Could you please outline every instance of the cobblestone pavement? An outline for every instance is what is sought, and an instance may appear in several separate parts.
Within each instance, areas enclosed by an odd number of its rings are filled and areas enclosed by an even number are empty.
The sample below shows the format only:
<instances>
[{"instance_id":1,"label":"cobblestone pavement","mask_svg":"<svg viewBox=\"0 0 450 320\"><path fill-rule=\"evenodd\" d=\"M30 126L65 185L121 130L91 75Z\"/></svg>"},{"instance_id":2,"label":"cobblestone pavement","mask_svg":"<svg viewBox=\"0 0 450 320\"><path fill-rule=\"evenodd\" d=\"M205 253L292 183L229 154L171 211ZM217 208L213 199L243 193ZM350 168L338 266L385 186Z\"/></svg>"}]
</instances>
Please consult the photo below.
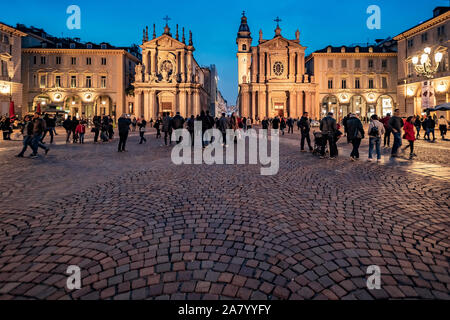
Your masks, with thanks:
<instances>
[{"instance_id":1,"label":"cobblestone pavement","mask_svg":"<svg viewBox=\"0 0 450 320\"><path fill-rule=\"evenodd\" d=\"M450 299L449 253L450 239L449 178L444 174L439 178L403 169L403 162L378 165L365 162L349 163L344 144L340 159L319 161L309 154L300 153L294 137L283 137L280 149L280 170L277 176L262 177L259 165L177 166L170 163L170 149L162 146L152 137L147 145L138 145L136 136L130 138L128 153L117 154L115 144L74 146L61 143L61 136L49 155L35 160L14 158L20 147L20 142L0 142L1 207L0 212L0 299L387 299L421 298L428 299ZM66 287L68 265L78 265L82 271L82 290L69 291ZM381 290L367 290L366 271L369 265L379 265L382 273ZM438 148L431 149L439 154L432 159L449 156ZM437 168L447 168L432 161Z\"/></svg>"}]
</instances>

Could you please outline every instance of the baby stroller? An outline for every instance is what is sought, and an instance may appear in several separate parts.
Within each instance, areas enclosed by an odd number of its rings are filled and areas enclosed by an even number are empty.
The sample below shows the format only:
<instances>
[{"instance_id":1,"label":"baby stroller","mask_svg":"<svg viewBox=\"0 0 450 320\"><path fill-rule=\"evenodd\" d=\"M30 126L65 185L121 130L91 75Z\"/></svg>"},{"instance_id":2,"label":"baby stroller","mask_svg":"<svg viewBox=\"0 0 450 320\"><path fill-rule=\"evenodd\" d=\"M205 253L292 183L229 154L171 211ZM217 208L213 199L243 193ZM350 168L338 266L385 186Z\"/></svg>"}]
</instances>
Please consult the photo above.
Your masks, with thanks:
<instances>
[{"instance_id":1,"label":"baby stroller","mask_svg":"<svg viewBox=\"0 0 450 320\"><path fill-rule=\"evenodd\" d=\"M313 155L318 156L322 155L321 154L321 150L323 145L326 144L326 141L324 137L322 132L318 131L320 132L314 132L314 142ZM328 146L327 144L325 151L325 155L329 153Z\"/></svg>"}]
</instances>

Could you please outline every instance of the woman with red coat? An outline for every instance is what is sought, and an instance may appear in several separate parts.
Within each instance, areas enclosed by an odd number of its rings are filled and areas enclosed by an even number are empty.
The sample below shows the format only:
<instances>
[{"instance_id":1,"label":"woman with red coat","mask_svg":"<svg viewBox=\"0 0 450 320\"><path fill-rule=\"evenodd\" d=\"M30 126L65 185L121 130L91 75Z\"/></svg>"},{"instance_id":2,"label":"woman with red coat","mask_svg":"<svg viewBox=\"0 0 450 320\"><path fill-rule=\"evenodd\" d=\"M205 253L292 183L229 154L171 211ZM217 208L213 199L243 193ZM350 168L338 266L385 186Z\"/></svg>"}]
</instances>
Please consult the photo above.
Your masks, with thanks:
<instances>
[{"instance_id":1,"label":"woman with red coat","mask_svg":"<svg viewBox=\"0 0 450 320\"><path fill-rule=\"evenodd\" d=\"M417 156L414 152L414 142L416 139L414 128L415 117L411 116L405 121L404 128L403 127L404 131L405 132L404 137L409 143L409 145L404 148L404 152L406 149L410 148L410 160L414 159L412 158L416 156Z\"/></svg>"}]
</instances>

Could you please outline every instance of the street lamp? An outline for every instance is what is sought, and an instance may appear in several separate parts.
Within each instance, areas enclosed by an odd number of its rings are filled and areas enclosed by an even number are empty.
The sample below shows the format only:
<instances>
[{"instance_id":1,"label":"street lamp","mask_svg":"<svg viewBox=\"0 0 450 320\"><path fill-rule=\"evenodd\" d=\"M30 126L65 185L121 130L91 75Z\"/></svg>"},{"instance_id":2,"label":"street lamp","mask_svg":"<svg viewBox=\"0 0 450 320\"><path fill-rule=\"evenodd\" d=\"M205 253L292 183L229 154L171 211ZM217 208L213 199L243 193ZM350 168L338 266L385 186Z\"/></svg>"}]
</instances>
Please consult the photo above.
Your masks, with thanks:
<instances>
[{"instance_id":1,"label":"street lamp","mask_svg":"<svg viewBox=\"0 0 450 320\"><path fill-rule=\"evenodd\" d=\"M436 52L434 55L434 59L431 58L431 48L425 48L423 53L420 57L416 56L412 57L412 62L418 75L423 76L430 79L434 77L434 75L437 71L442 60L443 56L442 52Z\"/></svg>"}]
</instances>

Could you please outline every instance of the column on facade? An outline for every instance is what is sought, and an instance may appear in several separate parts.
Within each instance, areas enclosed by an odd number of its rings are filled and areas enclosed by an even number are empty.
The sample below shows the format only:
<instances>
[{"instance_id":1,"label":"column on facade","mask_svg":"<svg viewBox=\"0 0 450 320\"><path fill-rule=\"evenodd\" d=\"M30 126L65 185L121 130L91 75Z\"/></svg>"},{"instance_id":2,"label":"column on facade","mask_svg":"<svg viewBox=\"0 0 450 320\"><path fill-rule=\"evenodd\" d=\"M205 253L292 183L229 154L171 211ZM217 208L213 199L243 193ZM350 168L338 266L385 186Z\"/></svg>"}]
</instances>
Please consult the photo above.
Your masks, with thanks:
<instances>
[{"instance_id":1,"label":"column on facade","mask_svg":"<svg viewBox=\"0 0 450 320\"><path fill-rule=\"evenodd\" d=\"M252 54L251 69L251 82L255 83L256 81L257 83L258 65L257 51L253 50Z\"/></svg>"},{"instance_id":2,"label":"column on facade","mask_svg":"<svg viewBox=\"0 0 450 320\"><path fill-rule=\"evenodd\" d=\"M252 89L251 96L251 117L252 119L256 119L256 108L257 110L256 101L256 92L253 90Z\"/></svg>"},{"instance_id":3,"label":"column on facade","mask_svg":"<svg viewBox=\"0 0 450 320\"><path fill-rule=\"evenodd\" d=\"M186 80L186 73L185 58L185 54L184 50L180 52L180 66L181 82L185 82Z\"/></svg>"},{"instance_id":4,"label":"column on facade","mask_svg":"<svg viewBox=\"0 0 450 320\"><path fill-rule=\"evenodd\" d=\"M305 112L308 112L310 116L312 115L311 110L311 92L308 91L304 93L306 94L305 98Z\"/></svg>"},{"instance_id":5,"label":"column on facade","mask_svg":"<svg viewBox=\"0 0 450 320\"><path fill-rule=\"evenodd\" d=\"M304 111L303 100L303 91L298 91L297 94L297 107L298 117L303 116Z\"/></svg>"},{"instance_id":6,"label":"column on facade","mask_svg":"<svg viewBox=\"0 0 450 320\"><path fill-rule=\"evenodd\" d=\"M192 56L192 51L188 50L187 55L187 78L186 82L192 82L193 61ZM190 69L189 67L190 65Z\"/></svg>"},{"instance_id":7,"label":"column on facade","mask_svg":"<svg viewBox=\"0 0 450 320\"><path fill-rule=\"evenodd\" d=\"M186 102L186 91L182 90L179 93L179 99L180 113L182 117L186 118L190 116L188 113Z\"/></svg>"},{"instance_id":8,"label":"column on facade","mask_svg":"<svg viewBox=\"0 0 450 320\"><path fill-rule=\"evenodd\" d=\"M260 52L259 57L259 82L264 82L265 80L265 70L264 66L265 60L265 54L264 52Z\"/></svg>"},{"instance_id":9,"label":"column on facade","mask_svg":"<svg viewBox=\"0 0 450 320\"><path fill-rule=\"evenodd\" d=\"M144 106L144 114L143 112L144 118L148 121L149 121L151 117L150 108L150 98L149 91L145 91L143 94Z\"/></svg>"},{"instance_id":10,"label":"column on facade","mask_svg":"<svg viewBox=\"0 0 450 320\"><path fill-rule=\"evenodd\" d=\"M134 114L136 118L141 118L144 114L142 113L141 106L142 101L141 97L142 95L140 91L136 91L135 95L134 108Z\"/></svg>"},{"instance_id":11,"label":"column on facade","mask_svg":"<svg viewBox=\"0 0 450 320\"><path fill-rule=\"evenodd\" d=\"M299 83L303 82L303 77L304 71L302 61L302 54L299 52L297 52L297 69L296 78L296 82L300 82Z\"/></svg>"},{"instance_id":12,"label":"column on facade","mask_svg":"<svg viewBox=\"0 0 450 320\"><path fill-rule=\"evenodd\" d=\"M194 93L194 114L195 116L200 115L201 111L200 95L197 89L196 89Z\"/></svg>"},{"instance_id":13,"label":"column on facade","mask_svg":"<svg viewBox=\"0 0 450 320\"><path fill-rule=\"evenodd\" d=\"M312 92L312 106L311 104L312 112L312 116L314 119L319 118L319 116L320 110L318 113L318 110L316 102L316 96L315 92Z\"/></svg>"},{"instance_id":14,"label":"column on facade","mask_svg":"<svg viewBox=\"0 0 450 320\"><path fill-rule=\"evenodd\" d=\"M150 53L150 67L151 73L152 75L156 75L156 52L153 50L151 50Z\"/></svg>"},{"instance_id":15,"label":"column on facade","mask_svg":"<svg viewBox=\"0 0 450 320\"><path fill-rule=\"evenodd\" d=\"M156 101L156 95L155 91L151 90L149 96L149 113L151 118L156 119L158 115L158 109Z\"/></svg>"},{"instance_id":16,"label":"column on facade","mask_svg":"<svg viewBox=\"0 0 450 320\"><path fill-rule=\"evenodd\" d=\"M143 82L144 81L147 79L146 74L149 73L149 67L150 69L149 60L149 52L147 51L143 51L142 56L142 63L145 67L144 76Z\"/></svg>"},{"instance_id":17,"label":"column on facade","mask_svg":"<svg viewBox=\"0 0 450 320\"><path fill-rule=\"evenodd\" d=\"M294 80L295 82L295 53L291 51L289 53L289 80Z\"/></svg>"},{"instance_id":18,"label":"column on facade","mask_svg":"<svg viewBox=\"0 0 450 320\"><path fill-rule=\"evenodd\" d=\"M258 108L259 116L261 120L268 116L267 111L266 99L267 99L265 91L258 91L258 100L259 104Z\"/></svg>"},{"instance_id":19,"label":"column on facade","mask_svg":"<svg viewBox=\"0 0 450 320\"><path fill-rule=\"evenodd\" d=\"M291 91L290 94L290 113L290 117L295 118L299 117L298 116L298 112L297 97L297 92L295 91Z\"/></svg>"}]
</instances>

